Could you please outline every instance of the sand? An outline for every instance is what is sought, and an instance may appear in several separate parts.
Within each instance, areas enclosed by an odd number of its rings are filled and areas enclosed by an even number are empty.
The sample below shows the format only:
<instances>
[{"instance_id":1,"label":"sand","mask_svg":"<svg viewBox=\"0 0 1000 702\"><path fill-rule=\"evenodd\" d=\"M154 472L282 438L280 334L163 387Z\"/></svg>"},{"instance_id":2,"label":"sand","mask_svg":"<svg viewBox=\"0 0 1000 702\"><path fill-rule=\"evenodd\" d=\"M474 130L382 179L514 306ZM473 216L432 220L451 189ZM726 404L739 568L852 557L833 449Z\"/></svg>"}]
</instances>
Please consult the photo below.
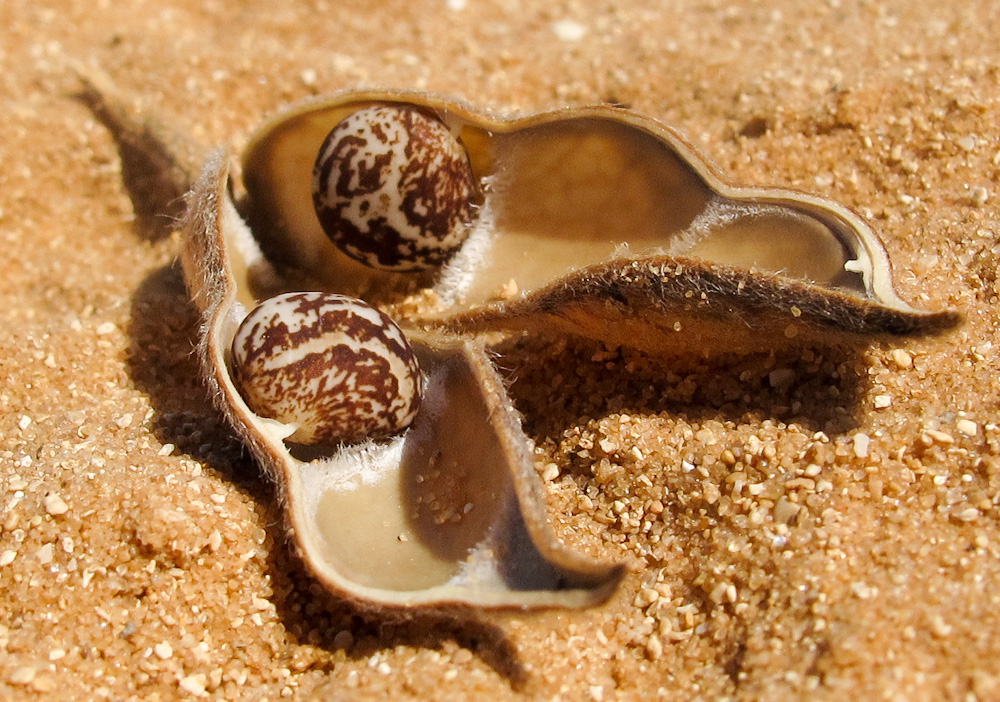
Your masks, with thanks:
<instances>
[{"instance_id":1,"label":"sand","mask_svg":"<svg viewBox=\"0 0 1000 702\"><path fill-rule=\"evenodd\" d=\"M445 0L365 2L209 3L180 0L97 2L4 0L0 8L0 369L0 700L325 699L799 700L1000 700L1000 451L997 311L1000 85L1000 3L831 0L823 2ZM536 449L554 528L574 549L631 565L623 588L606 606L590 611L483 615L478 621L390 620L354 609L322 592L289 550L274 492L217 414L198 380L192 349L198 326L175 261L181 243L170 219L136 211L124 188L115 142L74 94L73 62L103 67L123 90L202 143L242 146L254 124L296 98L351 87L405 87L445 92L494 109L521 110L600 102L622 103L677 127L734 181L796 187L836 199L869 219L886 241L902 296L919 307L960 309L966 324L950 336L874 346L862 354L805 351L764 357L656 359L581 342L508 344L502 363Z\"/></svg>"}]
</instances>

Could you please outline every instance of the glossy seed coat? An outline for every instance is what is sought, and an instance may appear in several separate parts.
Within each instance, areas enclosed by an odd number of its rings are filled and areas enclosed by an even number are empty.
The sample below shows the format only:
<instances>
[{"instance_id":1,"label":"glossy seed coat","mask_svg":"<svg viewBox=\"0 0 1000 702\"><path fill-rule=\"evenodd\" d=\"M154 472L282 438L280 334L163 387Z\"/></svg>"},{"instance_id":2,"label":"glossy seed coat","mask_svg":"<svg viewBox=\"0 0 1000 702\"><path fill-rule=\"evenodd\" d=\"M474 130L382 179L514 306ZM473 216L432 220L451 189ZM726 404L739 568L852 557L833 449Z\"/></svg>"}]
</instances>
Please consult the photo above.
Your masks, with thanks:
<instances>
[{"instance_id":1,"label":"glossy seed coat","mask_svg":"<svg viewBox=\"0 0 1000 702\"><path fill-rule=\"evenodd\" d=\"M415 354L398 326L383 313L358 300L335 294L305 292L280 295L264 301L247 316L233 340L232 355L234 377L248 406L257 414L297 426L290 441L313 445L349 444L392 436L408 426L416 415L421 400L422 378Z\"/></svg>"},{"instance_id":2,"label":"glossy seed coat","mask_svg":"<svg viewBox=\"0 0 1000 702\"><path fill-rule=\"evenodd\" d=\"M373 268L403 272L425 270L441 266L467 238L478 186L465 149L440 120L413 106L377 105L354 112L333 129L321 147L313 173L313 200L321 226L334 243L349 256Z\"/></svg>"}]
</instances>

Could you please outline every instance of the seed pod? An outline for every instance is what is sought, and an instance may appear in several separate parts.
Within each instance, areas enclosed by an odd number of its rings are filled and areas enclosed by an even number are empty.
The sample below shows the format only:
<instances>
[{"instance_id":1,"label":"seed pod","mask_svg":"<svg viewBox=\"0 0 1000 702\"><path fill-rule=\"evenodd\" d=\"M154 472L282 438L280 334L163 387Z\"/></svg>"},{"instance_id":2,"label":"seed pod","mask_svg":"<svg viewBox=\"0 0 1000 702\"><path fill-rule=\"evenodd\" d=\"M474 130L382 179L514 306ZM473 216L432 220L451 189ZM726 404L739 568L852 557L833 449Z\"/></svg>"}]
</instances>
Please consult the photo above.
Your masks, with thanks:
<instances>
[{"instance_id":1,"label":"seed pod","mask_svg":"<svg viewBox=\"0 0 1000 702\"><path fill-rule=\"evenodd\" d=\"M265 300L246 317L233 339L232 351L233 375L244 399L256 414L297 426L289 440L297 443L325 445L358 443L366 439L382 439L402 431L413 421L421 401L422 377L415 354L399 327L383 313L359 300L335 294L305 292L280 295Z\"/></svg>"},{"instance_id":2,"label":"seed pod","mask_svg":"<svg viewBox=\"0 0 1000 702\"><path fill-rule=\"evenodd\" d=\"M467 238L477 186L466 150L441 121L416 107L386 104L367 107L348 116L331 131L320 150L313 173L312 193L317 215L324 231L343 252L370 267L394 271L419 271L441 266Z\"/></svg>"},{"instance_id":3,"label":"seed pod","mask_svg":"<svg viewBox=\"0 0 1000 702\"><path fill-rule=\"evenodd\" d=\"M771 350L790 345L867 347L872 338L937 332L958 323L955 313L916 311L895 294L889 259L875 232L860 218L837 204L799 192L735 186L722 180L694 149L668 128L640 115L599 105L508 118L434 95L379 90L310 101L265 124L249 141L240 170L246 196L237 212L228 160L222 152L211 156L189 198L184 264L186 279L204 319L199 347L209 387L238 434L281 488L291 539L324 588L378 611L395 608L483 608L584 607L602 602L614 592L624 569L570 552L551 531L531 443L487 350L497 331L582 335L615 346L686 355ZM284 428L249 411L237 393L228 352L243 305L275 292L295 289L347 294L390 309L410 338L426 377L422 407L409 430L387 441L336 448L289 446ZM463 143L477 181L483 184L473 233L446 265L423 276L376 270L350 259L325 234L316 215L309 168L331 130L358 112L385 104L408 105L425 115L438 115Z\"/></svg>"}]
</instances>

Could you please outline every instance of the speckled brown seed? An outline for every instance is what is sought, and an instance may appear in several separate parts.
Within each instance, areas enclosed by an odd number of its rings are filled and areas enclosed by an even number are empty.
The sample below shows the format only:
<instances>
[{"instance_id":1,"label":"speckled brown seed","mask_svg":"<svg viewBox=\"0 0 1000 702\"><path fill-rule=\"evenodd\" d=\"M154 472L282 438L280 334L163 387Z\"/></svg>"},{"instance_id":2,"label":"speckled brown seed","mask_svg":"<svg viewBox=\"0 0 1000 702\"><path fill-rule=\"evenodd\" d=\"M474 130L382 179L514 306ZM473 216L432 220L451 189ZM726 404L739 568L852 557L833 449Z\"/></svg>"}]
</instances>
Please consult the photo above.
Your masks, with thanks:
<instances>
[{"instance_id":1,"label":"speckled brown seed","mask_svg":"<svg viewBox=\"0 0 1000 702\"><path fill-rule=\"evenodd\" d=\"M439 119L414 106L386 104L363 108L343 120L331 131L320 150L313 172L313 200L322 228L338 247L350 256L371 267L396 271L421 271L442 265L467 239L478 187L466 150Z\"/></svg>"},{"instance_id":2,"label":"speckled brown seed","mask_svg":"<svg viewBox=\"0 0 1000 702\"><path fill-rule=\"evenodd\" d=\"M257 414L297 426L289 441L320 445L346 444L388 437L408 427L418 411L422 390L422 377L415 354L399 327L383 313L356 299L326 293L306 292L280 295L264 301L247 316L236 333L232 349L233 376L248 406Z\"/></svg>"}]
</instances>

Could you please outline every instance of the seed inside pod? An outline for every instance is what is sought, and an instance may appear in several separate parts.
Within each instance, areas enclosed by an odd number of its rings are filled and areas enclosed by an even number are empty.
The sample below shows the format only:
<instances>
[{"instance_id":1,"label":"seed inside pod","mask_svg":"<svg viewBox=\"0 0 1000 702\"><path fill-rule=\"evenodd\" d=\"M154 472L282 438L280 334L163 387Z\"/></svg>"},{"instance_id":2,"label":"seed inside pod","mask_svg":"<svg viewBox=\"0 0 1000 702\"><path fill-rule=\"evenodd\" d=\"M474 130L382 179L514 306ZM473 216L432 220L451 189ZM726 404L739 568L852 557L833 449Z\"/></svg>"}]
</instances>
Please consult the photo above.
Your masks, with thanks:
<instances>
[{"instance_id":1,"label":"seed inside pod","mask_svg":"<svg viewBox=\"0 0 1000 702\"><path fill-rule=\"evenodd\" d=\"M340 295L312 292L282 294L264 301L247 316L237 331L232 346L233 376L245 401L256 414L297 426L289 440L300 444L323 445L358 443L366 438L383 439L405 429L414 420L422 395L422 376L414 351L398 326L383 313L361 301Z\"/></svg>"},{"instance_id":2,"label":"seed inside pod","mask_svg":"<svg viewBox=\"0 0 1000 702\"><path fill-rule=\"evenodd\" d=\"M416 107L388 104L362 108L341 121L328 135L319 152L313 173L312 189L315 208L323 230L340 249L353 258L373 268L403 272L426 270L442 265L466 240L479 188L465 148L439 119Z\"/></svg>"}]
</instances>

